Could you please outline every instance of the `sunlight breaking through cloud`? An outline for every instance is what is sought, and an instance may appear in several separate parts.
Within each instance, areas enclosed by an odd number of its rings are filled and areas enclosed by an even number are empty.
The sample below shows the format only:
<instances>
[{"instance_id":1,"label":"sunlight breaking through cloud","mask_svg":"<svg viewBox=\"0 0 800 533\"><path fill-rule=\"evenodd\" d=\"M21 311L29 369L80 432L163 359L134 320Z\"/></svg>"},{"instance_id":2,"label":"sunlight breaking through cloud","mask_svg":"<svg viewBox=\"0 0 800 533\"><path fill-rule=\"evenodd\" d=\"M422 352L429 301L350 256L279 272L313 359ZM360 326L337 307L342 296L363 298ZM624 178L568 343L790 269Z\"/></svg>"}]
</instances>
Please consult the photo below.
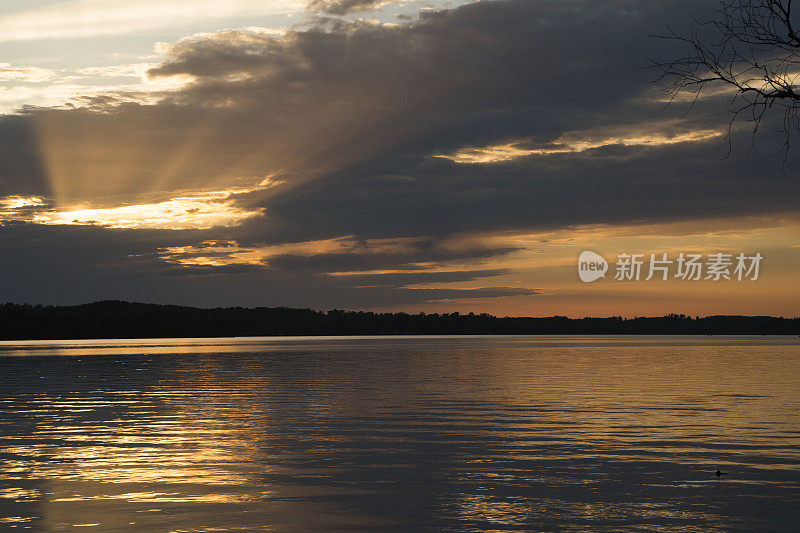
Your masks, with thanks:
<instances>
[{"instance_id":1,"label":"sunlight breaking through cloud","mask_svg":"<svg viewBox=\"0 0 800 533\"><path fill-rule=\"evenodd\" d=\"M501 144L479 147L467 147L450 154L434 154L434 157L447 159L459 164L491 164L505 162L528 156L546 156L562 154L578 153L593 149L617 145L628 146L654 146L703 141L726 134L723 130L707 129L670 135L661 133L626 136L610 136L606 137L581 134L565 135L554 142L532 147L531 142L527 139Z\"/></svg>"},{"instance_id":2,"label":"sunlight breaking through cloud","mask_svg":"<svg viewBox=\"0 0 800 533\"><path fill-rule=\"evenodd\" d=\"M150 204L130 205L113 208L79 209L47 212L34 216L32 222L40 224L63 224L96 225L112 228L183 229L205 229L217 226L231 226L240 224L243 220L263 214L263 209L248 210L235 206L227 191L214 191L209 193L175 198L167 201Z\"/></svg>"},{"instance_id":3,"label":"sunlight breaking through cloud","mask_svg":"<svg viewBox=\"0 0 800 533\"><path fill-rule=\"evenodd\" d=\"M25 222L44 225L92 225L115 229L208 229L214 227L226 227L239 225L245 220L263 215L264 208L250 208L237 205L236 196L270 188L282 182L266 178L253 187L235 187L223 190L193 192L159 202L128 204L115 207L94 208L90 207L56 208L40 197L32 196L27 197L14 195L0 198L0 225L10 222Z\"/></svg>"},{"instance_id":4,"label":"sunlight breaking through cloud","mask_svg":"<svg viewBox=\"0 0 800 533\"><path fill-rule=\"evenodd\" d=\"M43 206L47 204L42 198L35 196L28 196L26 197L15 195L0 198L0 215L11 214L22 209Z\"/></svg>"}]
</instances>

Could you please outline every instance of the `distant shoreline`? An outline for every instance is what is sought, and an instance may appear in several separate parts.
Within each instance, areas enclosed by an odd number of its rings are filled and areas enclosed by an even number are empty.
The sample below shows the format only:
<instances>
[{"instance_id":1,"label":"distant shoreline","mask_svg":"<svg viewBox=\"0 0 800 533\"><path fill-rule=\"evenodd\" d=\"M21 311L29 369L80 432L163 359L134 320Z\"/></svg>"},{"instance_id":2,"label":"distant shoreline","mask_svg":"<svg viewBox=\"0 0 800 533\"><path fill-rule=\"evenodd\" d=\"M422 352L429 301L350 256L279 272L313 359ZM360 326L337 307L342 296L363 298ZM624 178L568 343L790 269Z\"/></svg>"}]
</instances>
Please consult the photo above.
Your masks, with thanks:
<instances>
[{"instance_id":1,"label":"distant shoreline","mask_svg":"<svg viewBox=\"0 0 800 533\"><path fill-rule=\"evenodd\" d=\"M526 317L497 317L486 314L433 314L383 313L332 310L325 312L308 309L278 308L244 308L240 307L205 309L182 306L109 301L73 306L47 306L9 303L0 306L0 340L46 340L176 338L307 336L421 335L800 335L800 319L763 316L723 316L693 317L673 314L662 317L608 318Z\"/></svg>"}]
</instances>

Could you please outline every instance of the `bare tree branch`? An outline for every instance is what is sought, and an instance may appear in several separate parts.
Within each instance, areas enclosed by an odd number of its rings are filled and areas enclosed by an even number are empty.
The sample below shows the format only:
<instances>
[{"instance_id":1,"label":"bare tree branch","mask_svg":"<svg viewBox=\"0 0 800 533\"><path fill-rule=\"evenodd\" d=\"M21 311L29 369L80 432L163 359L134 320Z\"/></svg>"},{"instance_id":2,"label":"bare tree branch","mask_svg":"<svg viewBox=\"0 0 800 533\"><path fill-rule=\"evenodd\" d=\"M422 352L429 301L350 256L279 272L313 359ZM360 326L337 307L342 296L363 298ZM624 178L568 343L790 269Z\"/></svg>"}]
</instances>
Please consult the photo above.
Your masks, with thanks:
<instances>
[{"instance_id":1,"label":"bare tree branch","mask_svg":"<svg viewBox=\"0 0 800 533\"><path fill-rule=\"evenodd\" d=\"M684 95L693 95L693 106L703 90L715 84L731 93L732 118L729 124L728 137L735 122L740 116L753 123L753 134L757 132L762 121L769 112L783 112L782 131L785 141L781 151L787 155L792 130L800 130L800 38L796 16L792 11L792 0L722 0L712 20L696 23L687 37L670 30L662 38L684 43L689 51L685 56L670 62L651 62L661 73L658 81L664 83L671 102Z\"/></svg>"}]
</instances>

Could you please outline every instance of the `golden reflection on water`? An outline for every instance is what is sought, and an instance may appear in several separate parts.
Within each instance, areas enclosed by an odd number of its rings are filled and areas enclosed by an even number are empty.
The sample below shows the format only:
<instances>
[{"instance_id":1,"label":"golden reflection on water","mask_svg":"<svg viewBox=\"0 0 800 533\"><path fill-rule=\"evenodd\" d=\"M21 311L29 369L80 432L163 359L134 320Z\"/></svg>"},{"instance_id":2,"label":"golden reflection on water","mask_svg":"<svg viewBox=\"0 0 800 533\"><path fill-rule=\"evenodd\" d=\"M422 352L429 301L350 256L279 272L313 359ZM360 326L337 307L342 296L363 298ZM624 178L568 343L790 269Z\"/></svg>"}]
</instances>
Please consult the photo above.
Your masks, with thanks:
<instances>
[{"instance_id":1,"label":"golden reflection on water","mask_svg":"<svg viewBox=\"0 0 800 533\"><path fill-rule=\"evenodd\" d=\"M2 469L17 479L37 479L43 488L33 491L16 488L16 501L24 501L19 495L45 495L49 504L42 507L39 526L46 530L56 530L68 523L77 526L108 524L107 508L96 504L110 499L130 503L198 503L215 504L238 503L262 499L271 493L248 478L252 471L253 435L251 428L237 426L215 416L227 406L227 392L219 387L205 386L200 399L179 391L128 391L109 397L98 392L83 398L71 397L58 399L46 394L26 401L32 408L17 411L33 418L35 429L31 434L4 439L3 456L19 458L3 460ZM115 507L114 527L137 523L140 509ZM92 414L105 408L131 409L134 416L92 421ZM246 398L239 398L239 408L247 410ZM160 490L135 490L156 487ZM79 525L72 517L81 517Z\"/></svg>"},{"instance_id":2,"label":"golden reflection on water","mask_svg":"<svg viewBox=\"0 0 800 533\"><path fill-rule=\"evenodd\" d=\"M120 341L109 347L100 342L2 344L0 362L6 370L0 402L4 416L0 421L0 509L4 524L55 532L78 526L113 531L312 530L371 529L404 531L416 524L484 530L557 526L554 516L578 525L677 529L692 523L712 526L729 507L712 492L723 486L730 502L751 501L754 493L768 495L775 505L800 489L800 345L796 340L744 341L601 339L252 339ZM735 472L722 485L709 473L721 466Z\"/></svg>"}]
</instances>

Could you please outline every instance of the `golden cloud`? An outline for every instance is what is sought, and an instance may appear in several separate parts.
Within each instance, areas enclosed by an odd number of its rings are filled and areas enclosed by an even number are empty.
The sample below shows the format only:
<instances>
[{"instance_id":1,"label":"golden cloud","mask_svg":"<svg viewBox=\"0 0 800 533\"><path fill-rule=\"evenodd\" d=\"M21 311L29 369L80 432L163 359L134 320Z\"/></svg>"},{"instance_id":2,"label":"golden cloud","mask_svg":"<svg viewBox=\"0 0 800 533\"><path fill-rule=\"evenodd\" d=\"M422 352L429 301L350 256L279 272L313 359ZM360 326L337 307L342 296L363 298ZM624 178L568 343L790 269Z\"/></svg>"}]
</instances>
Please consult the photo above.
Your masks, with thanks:
<instances>
[{"instance_id":1,"label":"golden cloud","mask_svg":"<svg viewBox=\"0 0 800 533\"><path fill-rule=\"evenodd\" d=\"M460 164L490 164L501 163L529 156L545 156L578 153L594 149L617 145L628 146L658 146L703 141L725 135L725 131L717 129L704 129L677 133L668 133L656 132L652 133L632 132L626 135L607 131L585 132L575 132L561 136L553 142L531 147L531 139L520 139L508 143L485 146L466 147L449 154L434 154L434 157L447 159Z\"/></svg>"},{"instance_id":2,"label":"golden cloud","mask_svg":"<svg viewBox=\"0 0 800 533\"><path fill-rule=\"evenodd\" d=\"M247 187L233 187L229 189L193 192L157 202L128 204L112 207L77 207L53 208L43 198L35 196L7 196L0 199L0 224L13 221L47 225L93 225L116 229L205 229L221 226L225 227L239 225L245 220L264 215L264 209L243 207L237 204L237 196L273 187L281 182L265 178L256 185Z\"/></svg>"}]
</instances>

